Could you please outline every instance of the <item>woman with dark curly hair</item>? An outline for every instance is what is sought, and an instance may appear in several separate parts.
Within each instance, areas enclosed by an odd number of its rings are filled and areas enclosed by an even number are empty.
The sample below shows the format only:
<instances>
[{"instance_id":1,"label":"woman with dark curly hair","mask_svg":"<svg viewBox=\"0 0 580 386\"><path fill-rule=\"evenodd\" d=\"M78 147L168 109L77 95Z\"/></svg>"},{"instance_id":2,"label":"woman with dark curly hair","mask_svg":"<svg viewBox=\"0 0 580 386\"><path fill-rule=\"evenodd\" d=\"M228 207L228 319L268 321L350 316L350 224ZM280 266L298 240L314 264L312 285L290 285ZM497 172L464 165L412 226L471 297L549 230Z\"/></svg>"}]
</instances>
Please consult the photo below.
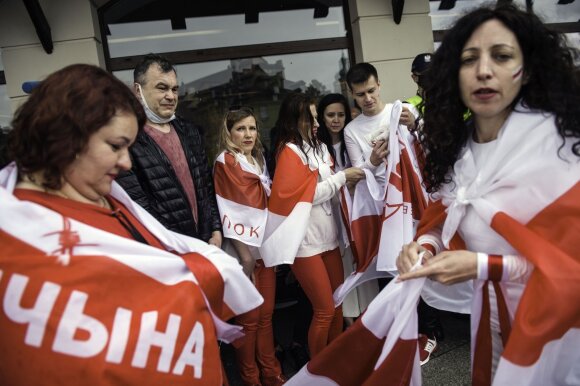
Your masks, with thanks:
<instances>
[{"instance_id":1,"label":"woman with dark curly hair","mask_svg":"<svg viewBox=\"0 0 580 386\"><path fill-rule=\"evenodd\" d=\"M510 5L493 8L480 8L461 18L446 35L426 75L423 143L426 149L425 181L434 201L422 218L417 241L404 247L397 261L401 281L424 276L446 285L473 280L475 293L472 304L473 374L474 384L571 384L580 384L580 355L575 348L580 344L580 260L578 235L580 231L580 78L574 63L577 52L567 47L561 35L546 28L536 16ZM411 269L421 256L423 267ZM471 119L464 120L465 111L470 111Z\"/></svg>"}]
</instances>

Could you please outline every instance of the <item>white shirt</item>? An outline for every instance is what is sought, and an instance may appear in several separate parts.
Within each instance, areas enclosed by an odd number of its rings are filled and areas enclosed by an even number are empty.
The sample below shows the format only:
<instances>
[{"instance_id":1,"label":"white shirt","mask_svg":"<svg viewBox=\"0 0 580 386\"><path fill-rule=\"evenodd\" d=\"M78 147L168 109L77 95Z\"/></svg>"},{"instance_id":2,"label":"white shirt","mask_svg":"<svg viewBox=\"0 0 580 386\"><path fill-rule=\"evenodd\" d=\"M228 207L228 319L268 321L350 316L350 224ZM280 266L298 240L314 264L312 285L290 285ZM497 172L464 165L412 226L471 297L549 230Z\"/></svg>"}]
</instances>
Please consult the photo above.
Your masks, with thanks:
<instances>
[{"instance_id":1,"label":"white shirt","mask_svg":"<svg viewBox=\"0 0 580 386\"><path fill-rule=\"evenodd\" d=\"M361 114L348 124L344 130L344 139L348 155L353 166L370 170L375 176L377 181L381 187L384 187L386 171L386 161L375 167L370 161L370 157L373 147L365 137L376 131L383 120L389 122L393 104L386 104L380 113L373 116L368 116Z\"/></svg>"},{"instance_id":2,"label":"white shirt","mask_svg":"<svg viewBox=\"0 0 580 386\"><path fill-rule=\"evenodd\" d=\"M345 153L345 161L344 165L342 162L341 153L341 146L342 142L339 142L333 145L333 146L335 153L335 165L334 169L336 172L341 171L347 168L352 166L348 153L349 152Z\"/></svg>"},{"instance_id":3,"label":"white shirt","mask_svg":"<svg viewBox=\"0 0 580 386\"><path fill-rule=\"evenodd\" d=\"M331 159L326 145L320 144L323 151L322 156L314 153L305 143L304 148L309 158L308 165L318 165L318 180L312 204L313 204L305 236L297 252L297 257L310 257L337 248L339 244L338 239L338 229L332 208L332 199L336 196L340 189L346 182L346 175L342 170L333 175L331 168ZM303 158L303 154L299 154Z\"/></svg>"}]
</instances>

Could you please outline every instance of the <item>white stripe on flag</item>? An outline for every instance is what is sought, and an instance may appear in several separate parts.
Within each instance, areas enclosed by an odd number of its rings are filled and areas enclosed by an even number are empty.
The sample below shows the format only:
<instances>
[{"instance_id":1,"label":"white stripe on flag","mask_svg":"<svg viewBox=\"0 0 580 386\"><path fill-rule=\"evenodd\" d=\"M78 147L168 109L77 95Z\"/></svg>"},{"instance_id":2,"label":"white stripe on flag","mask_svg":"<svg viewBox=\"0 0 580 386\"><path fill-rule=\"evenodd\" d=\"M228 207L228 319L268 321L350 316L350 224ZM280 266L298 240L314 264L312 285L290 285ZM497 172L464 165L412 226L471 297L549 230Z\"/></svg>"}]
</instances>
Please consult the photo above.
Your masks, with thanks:
<instances>
[{"instance_id":1,"label":"white stripe on flag","mask_svg":"<svg viewBox=\"0 0 580 386\"><path fill-rule=\"evenodd\" d=\"M503 358L500 362L495 374L493 382L493 386L510 385L524 385L533 386L556 385L580 385L580 349L580 329L571 329L566 332L562 338L548 343L544 347L540 359L533 366L519 366L514 364Z\"/></svg>"},{"instance_id":2,"label":"white stripe on flag","mask_svg":"<svg viewBox=\"0 0 580 386\"><path fill-rule=\"evenodd\" d=\"M268 209L259 209L237 203L217 195L216 197L221 218L223 233L224 237L238 240L246 244L258 247L262 244L266 230L265 227L268 215Z\"/></svg>"},{"instance_id":3,"label":"white stripe on flag","mask_svg":"<svg viewBox=\"0 0 580 386\"><path fill-rule=\"evenodd\" d=\"M260 252L266 267L269 267L282 264L292 264L295 260L298 249L305 235L312 204L307 202L298 202L287 217L270 212L266 228L266 235L261 247Z\"/></svg>"}]
</instances>

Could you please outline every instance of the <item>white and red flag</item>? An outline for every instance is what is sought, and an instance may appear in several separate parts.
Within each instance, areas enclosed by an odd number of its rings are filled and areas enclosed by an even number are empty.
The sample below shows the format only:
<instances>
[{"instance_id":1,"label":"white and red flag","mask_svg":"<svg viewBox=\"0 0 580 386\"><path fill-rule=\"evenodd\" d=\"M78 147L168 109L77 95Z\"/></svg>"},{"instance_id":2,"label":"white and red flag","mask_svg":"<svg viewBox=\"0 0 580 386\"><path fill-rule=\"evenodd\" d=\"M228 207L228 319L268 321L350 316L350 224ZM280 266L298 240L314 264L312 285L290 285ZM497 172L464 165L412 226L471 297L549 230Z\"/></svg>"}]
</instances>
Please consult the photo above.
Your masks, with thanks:
<instances>
[{"instance_id":1,"label":"white and red flag","mask_svg":"<svg viewBox=\"0 0 580 386\"><path fill-rule=\"evenodd\" d=\"M351 326L290 379L287 386L348 386L421 385L421 375L417 339L417 318L416 307L425 278L404 282L391 281L371 303L364 314Z\"/></svg>"},{"instance_id":2,"label":"white and red flag","mask_svg":"<svg viewBox=\"0 0 580 386\"><path fill-rule=\"evenodd\" d=\"M97 385L125 384L222 385L221 366L216 338L230 341L240 336L239 328L225 323L215 316L223 311L211 309L222 304L236 314L244 313L258 306L262 299L237 262L217 248L197 240L167 230L142 208L132 202L126 193L114 182L111 195L126 206L129 210L172 253L98 229L65 217L43 206L27 201L18 200L12 193L16 182L17 170L13 164L0 171L0 299L0 327L2 334L0 341L0 378L5 384L48 385L76 384ZM201 283L210 279L224 299L210 301ZM210 267L212 278L199 278L196 274Z\"/></svg>"},{"instance_id":3,"label":"white and red flag","mask_svg":"<svg viewBox=\"0 0 580 386\"><path fill-rule=\"evenodd\" d=\"M310 156L308 158L295 144L287 143L278 156L276 171L268 206L269 214L264 241L260 249L260 253L266 266L269 267L282 264L292 264L306 233L314 196L318 180L318 167L316 153L307 144L303 145Z\"/></svg>"},{"instance_id":4,"label":"white and red flag","mask_svg":"<svg viewBox=\"0 0 580 386\"><path fill-rule=\"evenodd\" d=\"M418 235L434 227L443 225L443 242L449 249L465 249L465 244L456 232L467 207L471 206L482 219L515 250L535 266L521 297L515 299L507 289L509 282L496 282L494 286L504 349L493 379L488 281L476 280L476 290L472 305L472 369L474 385L580 385L580 302L580 161L571 151L571 140L564 142L557 133L553 116L529 111L519 104L500 133L493 161L480 170L474 170L473 157L464 151L454 169L454 184L449 184L440 190L439 200L430 204L421 220ZM371 304L359 321L331 344L290 380L289 385L398 385L421 384L416 351L416 303L426 281L422 278L402 283L391 282Z\"/></svg>"},{"instance_id":5,"label":"white and red flag","mask_svg":"<svg viewBox=\"0 0 580 386\"><path fill-rule=\"evenodd\" d=\"M238 154L234 155L224 151L218 156L214 165L214 182L217 202L222 222L223 233L226 238L239 240L245 244L259 247L262 243L268 217L268 196L270 192L271 181L264 163L263 171L258 171L257 166L249 163L244 155Z\"/></svg>"},{"instance_id":6,"label":"white and red flag","mask_svg":"<svg viewBox=\"0 0 580 386\"><path fill-rule=\"evenodd\" d=\"M356 268L334 292L333 296L336 305L341 304L352 289L365 282L374 279L389 275L376 269L377 257L381 233L381 214L383 209L379 202L373 199L370 194L366 183L360 182L356 187L352 202L348 192L343 188L341 192L341 217L344 227L349 238L352 255ZM366 178L373 178L372 173L365 170Z\"/></svg>"},{"instance_id":7,"label":"white and red flag","mask_svg":"<svg viewBox=\"0 0 580 386\"><path fill-rule=\"evenodd\" d=\"M472 361L474 385L573 385L580 384L580 300L580 160L571 152L572 140L563 141L558 134L553 115L531 111L518 104L499 133L491 159L477 170L469 146L464 149L454 167L453 176L454 184L446 184L437 194L438 201L427 209L419 233L442 223L442 240L445 246L454 249L465 249L460 245L457 231L469 206L490 228L489 232L499 235L512 251L528 260L534 268L521 294L508 280L492 282L497 297L497 307L491 307L489 294L490 280L476 280L472 311ZM493 379L490 319L493 308L497 309L504 349ZM477 251L492 254L504 245L490 245L489 250ZM495 276L502 277L502 268L500 264Z\"/></svg>"},{"instance_id":8,"label":"white and red flag","mask_svg":"<svg viewBox=\"0 0 580 386\"><path fill-rule=\"evenodd\" d=\"M377 270L395 273L397 271L396 264L396 259L401 250L402 246L414 240L419 221L428 203L428 196L422 181L421 172L419 167L418 156L415 151L421 147L416 146L416 138L405 126L398 124L402 110L402 102L396 101L393 107L391 117L391 127L397 129L389 132L389 154L387 158L387 170L386 189L384 197L384 208L382 220L381 234L377 262Z\"/></svg>"},{"instance_id":9,"label":"white and red flag","mask_svg":"<svg viewBox=\"0 0 580 386\"><path fill-rule=\"evenodd\" d=\"M392 107L389 124L384 126L388 127L389 154L387 160L386 177L386 187L381 187L372 172L365 170L366 180L357 184L350 216L350 231L352 247L357 269L335 292L335 302L340 303L351 289L364 282L375 278L389 276L396 273L396 259L402 247L413 240L421 216L428 203L428 196L423 185L417 154L415 152L418 148L415 137L405 126L399 124L403 104L398 100Z\"/></svg>"}]
</instances>

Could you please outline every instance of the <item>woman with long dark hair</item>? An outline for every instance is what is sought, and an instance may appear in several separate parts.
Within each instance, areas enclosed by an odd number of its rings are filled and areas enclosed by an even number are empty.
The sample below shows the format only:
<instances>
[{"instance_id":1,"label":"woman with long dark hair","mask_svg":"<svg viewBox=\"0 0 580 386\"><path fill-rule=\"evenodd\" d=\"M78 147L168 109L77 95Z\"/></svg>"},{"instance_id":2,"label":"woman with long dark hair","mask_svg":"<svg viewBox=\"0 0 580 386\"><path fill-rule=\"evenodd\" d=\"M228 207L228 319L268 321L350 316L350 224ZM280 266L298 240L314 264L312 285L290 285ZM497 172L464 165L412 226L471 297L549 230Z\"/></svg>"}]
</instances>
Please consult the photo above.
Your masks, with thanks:
<instances>
[{"instance_id":1,"label":"woman with long dark hair","mask_svg":"<svg viewBox=\"0 0 580 386\"><path fill-rule=\"evenodd\" d=\"M344 278L340 253L338 247L338 231L332 208L332 201L347 182L356 182L365 175L360 168L350 168L334 173L332 169L333 162L327 148L315 137L318 127L316 106L308 96L302 93L294 93L287 96L281 105L277 127L278 135L276 146L277 165L269 205L269 217L261 253L266 265L291 264L292 271L312 304L314 317L309 328L308 343L312 358L342 331L342 307L334 308L333 292L342 282Z\"/></svg>"},{"instance_id":2,"label":"woman with long dark hair","mask_svg":"<svg viewBox=\"0 0 580 386\"><path fill-rule=\"evenodd\" d=\"M578 235L580 227L580 77L574 62L578 52L567 47L563 36L546 28L536 16L511 6L478 9L461 18L448 33L434 56L425 80L423 145L426 149L425 183L435 201L422 217L418 241L404 247L398 260L401 281L422 276L446 284L473 280L475 291L472 308L473 368L474 384L568 384L580 383L580 356L575 348L580 342L580 268ZM424 266L409 273L421 254ZM463 120L466 111L471 112L471 119Z\"/></svg>"},{"instance_id":3,"label":"woman with long dark hair","mask_svg":"<svg viewBox=\"0 0 580 386\"><path fill-rule=\"evenodd\" d=\"M319 127L317 131L317 136L320 141L326 145L334 162L334 168L335 172L346 168L352 166L348 155L344 141L344 127L352 120L348 101L345 96L341 94L333 93L323 97L318 104ZM354 318L358 317L366 308L378 292L378 285L375 279L362 284L352 290L343 301L342 306L345 323L350 326ZM343 247L349 243L348 239L341 243L341 252L345 277L348 277L354 270L352 251L349 247ZM339 205L335 205L334 209L339 209ZM338 220L341 217L336 216Z\"/></svg>"},{"instance_id":4,"label":"woman with long dark hair","mask_svg":"<svg viewBox=\"0 0 580 386\"><path fill-rule=\"evenodd\" d=\"M318 103L317 111L319 119L319 127L317 131L317 136L319 140L327 146L330 154L335 161L335 168L341 170L351 165L344 142L344 127L352 120L349 105L347 99L341 94L334 93L325 95Z\"/></svg>"}]
</instances>

